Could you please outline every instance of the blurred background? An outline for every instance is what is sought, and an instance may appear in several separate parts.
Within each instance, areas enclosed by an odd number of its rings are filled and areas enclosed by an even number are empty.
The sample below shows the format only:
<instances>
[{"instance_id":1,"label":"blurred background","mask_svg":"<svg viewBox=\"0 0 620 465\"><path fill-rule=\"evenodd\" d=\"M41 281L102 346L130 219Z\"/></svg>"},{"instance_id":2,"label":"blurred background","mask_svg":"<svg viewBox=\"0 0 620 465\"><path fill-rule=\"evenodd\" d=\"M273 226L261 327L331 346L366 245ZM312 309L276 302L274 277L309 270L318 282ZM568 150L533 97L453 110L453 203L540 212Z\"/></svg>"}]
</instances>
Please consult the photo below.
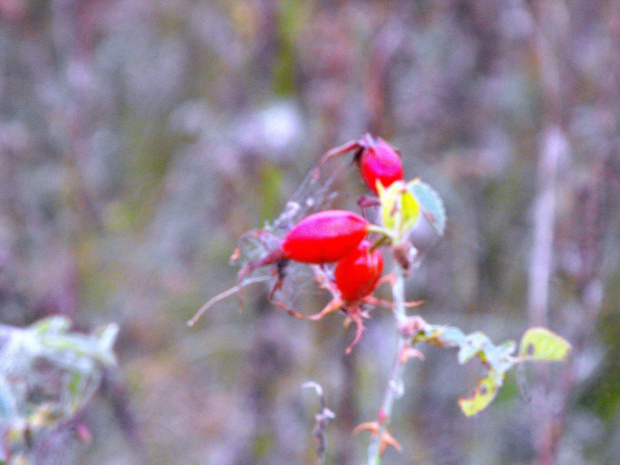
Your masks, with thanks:
<instances>
[{"instance_id":1,"label":"blurred background","mask_svg":"<svg viewBox=\"0 0 620 465\"><path fill-rule=\"evenodd\" d=\"M266 285L247 287L242 309L235 297L220 302L191 329L185 323L205 300L235 284L237 270L228 261L240 235L275 217L325 151L370 131L400 148L407 179L419 176L442 195L448 212L447 236L423 249L422 263L408 282L407 297L428 302L419 311L430 322L486 332L496 343L519 338L527 327L543 324L569 340L574 347L569 361L510 376L492 407L470 420L461 415L456 399L469 394L482 370L475 362L459 367L452 351L424 347L426 360L409 362L404 398L399 399L391 431L405 451L387 451L384 464L617 464L620 456L620 2L599 0L304 1L300 0L0 0L0 322L22 327L51 314L67 315L85 332L110 321L119 323L119 368L108 372L98 396L79 416L94 438L86 445L66 434L39 463L122 464L316 464L312 431L319 404L314 391L300 388L308 379L320 382L336 418L329 426L326 464L363 464L368 436L350 434L356 424L376 418L395 344L394 323L389 311L375 310L362 340L349 357L343 354L353 334L337 313L318 323L294 320L268 303ZM352 166L338 179L339 205L351 208L365 191ZM308 286L307 314L320 309L329 296Z\"/></svg>"}]
</instances>

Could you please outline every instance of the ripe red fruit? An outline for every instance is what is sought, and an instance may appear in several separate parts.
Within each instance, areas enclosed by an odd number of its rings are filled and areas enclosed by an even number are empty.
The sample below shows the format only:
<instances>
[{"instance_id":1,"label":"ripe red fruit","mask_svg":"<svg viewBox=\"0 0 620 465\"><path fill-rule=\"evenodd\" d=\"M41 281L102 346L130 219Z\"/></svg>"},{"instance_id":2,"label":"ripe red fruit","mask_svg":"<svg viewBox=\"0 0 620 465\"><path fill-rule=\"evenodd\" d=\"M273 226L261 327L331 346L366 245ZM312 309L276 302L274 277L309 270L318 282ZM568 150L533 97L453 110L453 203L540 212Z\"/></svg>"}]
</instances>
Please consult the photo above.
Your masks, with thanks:
<instances>
[{"instance_id":1,"label":"ripe red fruit","mask_svg":"<svg viewBox=\"0 0 620 465\"><path fill-rule=\"evenodd\" d=\"M319 313L312 315L305 315L290 308L282 302L273 300L275 304L284 309L292 316L306 320L317 321L338 310L342 310L350 321L354 322L356 326L356 335L345 351L349 354L362 337L364 330L363 319L368 317L367 311L363 309L364 304L373 305L392 306L392 304L375 298L372 293L380 282L383 269L383 257L379 249L372 250L372 244L364 239L354 250L344 257L337 261L334 271L334 280L325 279L326 275L320 274L317 279L322 286L330 290L334 297Z\"/></svg>"},{"instance_id":2,"label":"ripe red fruit","mask_svg":"<svg viewBox=\"0 0 620 465\"><path fill-rule=\"evenodd\" d=\"M353 252L363 240L371 226L370 222L358 214L344 210L325 210L307 216L296 224L281 241L266 229L250 231L241 238L231 257L231 261L238 261L242 256L242 244L252 238L260 243L266 252L260 259L246 261L238 274L239 284L207 302L190 321L190 326L214 303L233 292L238 292L240 300L245 278L258 268L274 265L273 275L278 277L269 294L271 301L285 309L290 314L299 318L305 318L303 315L288 308L284 303L274 300L275 292L281 288L289 260L319 265L340 260ZM354 272L361 268L355 261L349 265L343 265ZM365 292L365 288L357 291L352 290L346 295L353 295L357 292ZM350 257L344 264L351 262ZM370 275L367 269L366 276Z\"/></svg>"},{"instance_id":3,"label":"ripe red fruit","mask_svg":"<svg viewBox=\"0 0 620 465\"><path fill-rule=\"evenodd\" d=\"M383 139L379 138L376 141L368 134L365 139L366 143L359 156L359 164L362 177L370 189L377 194L377 189L376 184L378 180L385 187L390 186L393 182L403 179L403 167L399 156L395 149Z\"/></svg>"},{"instance_id":4,"label":"ripe red fruit","mask_svg":"<svg viewBox=\"0 0 620 465\"><path fill-rule=\"evenodd\" d=\"M288 233L280 245L258 260L247 262L240 271L239 276L240 281L257 269L264 266L277 265L278 280L272 288L271 295L281 286L287 261L292 260L305 263L320 264L337 261L354 250L367 234L367 230L370 224L365 218L352 212L343 210L325 210L308 216L297 223ZM260 239L267 237L274 239L265 229L249 233L247 237L254 237ZM239 246L231 259L236 260L241 252Z\"/></svg>"},{"instance_id":5,"label":"ripe red fruit","mask_svg":"<svg viewBox=\"0 0 620 465\"><path fill-rule=\"evenodd\" d=\"M403 169L400 157L399 152L388 143L380 137L375 139L368 132L360 139L349 142L326 153L320 161L319 166L330 158L336 156L355 150L354 160L358 165L360 169L362 177L370 189L377 195L377 180L386 188L395 181L403 179Z\"/></svg>"},{"instance_id":6,"label":"ripe red fruit","mask_svg":"<svg viewBox=\"0 0 620 465\"><path fill-rule=\"evenodd\" d=\"M365 218L352 212L344 210L327 210L312 214L298 222L287 234L282 244L282 249L286 257L299 262L319 264L336 261L353 251L366 236L369 223Z\"/></svg>"},{"instance_id":7,"label":"ripe red fruit","mask_svg":"<svg viewBox=\"0 0 620 465\"><path fill-rule=\"evenodd\" d=\"M363 240L355 250L337 262L334 272L334 276L335 284L341 295L342 300L346 302L358 301L371 294L375 289L383 271L383 256L380 249L370 250L372 245L369 241Z\"/></svg>"}]
</instances>

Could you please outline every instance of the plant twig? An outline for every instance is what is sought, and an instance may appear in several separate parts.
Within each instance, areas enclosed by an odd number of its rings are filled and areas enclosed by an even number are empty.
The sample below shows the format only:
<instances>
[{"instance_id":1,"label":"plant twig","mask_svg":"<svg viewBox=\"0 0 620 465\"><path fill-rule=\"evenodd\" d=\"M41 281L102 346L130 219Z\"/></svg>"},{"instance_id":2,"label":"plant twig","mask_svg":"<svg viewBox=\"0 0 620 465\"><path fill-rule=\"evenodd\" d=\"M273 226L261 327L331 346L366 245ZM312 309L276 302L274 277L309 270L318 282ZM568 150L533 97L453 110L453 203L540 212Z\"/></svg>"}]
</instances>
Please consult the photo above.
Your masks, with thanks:
<instances>
[{"instance_id":1,"label":"plant twig","mask_svg":"<svg viewBox=\"0 0 620 465\"><path fill-rule=\"evenodd\" d=\"M327 445L325 434L330 420L335 419L335 414L327 407L323 390L320 384L314 381L310 381L302 384L302 388L313 388L319 397L321 412L315 415L316 424L313 431L313 435L316 441L317 465L322 465L324 458Z\"/></svg>"},{"instance_id":2,"label":"plant twig","mask_svg":"<svg viewBox=\"0 0 620 465\"><path fill-rule=\"evenodd\" d=\"M387 425L391 417L394 401L403 395L403 376L405 365L402 361L402 355L408 345L407 337L399 332L397 346L392 367L382 403L377 418L377 429L373 433L368 449L368 465L381 465L382 454L385 448L384 442L387 436L393 440L387 431ZM394 307L394 313L396 320L397 326L406 321L407 317L405 309L404 280L404 271L396 265L395 276L392 287ZM398 443L395 442L391 445L398 447Z\"/></svg>"},{"instance_id":3,"label":"plant twig","mask_svg":"<svg viewBox=\"0 0 620 465\"><path fill-rule=\"evenodd\" d=\"M245 279L239 284L213 297L203 305L187 323L188 327L192 327L205 312L216 303L240 291L244 287L252 283L268 281L271 278L268 276L258 276L260 277L249 278Z\"/></svg>"}]
</instances>

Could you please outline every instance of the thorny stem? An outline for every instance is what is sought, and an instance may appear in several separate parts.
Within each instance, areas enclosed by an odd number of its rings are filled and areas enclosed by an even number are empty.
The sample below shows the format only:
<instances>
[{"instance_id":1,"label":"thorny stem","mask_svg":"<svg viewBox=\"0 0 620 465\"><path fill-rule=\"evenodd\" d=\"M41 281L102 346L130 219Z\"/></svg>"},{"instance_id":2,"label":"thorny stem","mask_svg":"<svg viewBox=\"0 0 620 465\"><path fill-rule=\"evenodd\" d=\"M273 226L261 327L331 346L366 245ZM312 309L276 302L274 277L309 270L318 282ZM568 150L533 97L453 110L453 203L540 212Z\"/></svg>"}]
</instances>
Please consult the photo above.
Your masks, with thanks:
<instances>
[{"instance_id":1,"label":"thorny stem","mask_svg":"<svg viewBox=\"0 0 620 465\"><path fill-rule=\"evenodd\" d=\"M403 335L399 333L396 351L393 364L381 407L379 411L377 420L379 427L377 434L372 436L368 449L368 465L380 465L382 457L381 454L381 440L391 417L394 401L403 395L403 375L405 366L401 361L401 355L407 346L407 338ZM394 307L393 311L395 316L397 325L406 321L407 317L405 309L404 280L403 269L399 266L395 266L395 277L392 288Z\"/></svg>"}]
</instances>

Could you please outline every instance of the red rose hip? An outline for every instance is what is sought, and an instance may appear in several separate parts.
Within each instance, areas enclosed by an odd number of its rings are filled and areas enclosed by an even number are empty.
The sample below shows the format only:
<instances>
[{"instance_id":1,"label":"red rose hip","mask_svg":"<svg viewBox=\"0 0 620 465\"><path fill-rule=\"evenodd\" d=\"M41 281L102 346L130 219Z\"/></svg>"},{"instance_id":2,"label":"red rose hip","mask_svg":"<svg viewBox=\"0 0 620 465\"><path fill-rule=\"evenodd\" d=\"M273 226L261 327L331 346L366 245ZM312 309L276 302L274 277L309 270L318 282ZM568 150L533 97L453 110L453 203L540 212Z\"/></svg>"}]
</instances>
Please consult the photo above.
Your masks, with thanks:
<instances>
[{"instance_id":1,"label":"red rose hip","mask_svg":"<svg viewBox=\"0 0 620 465\"><path fill-rule=\"evenodd\" d=\"M330 158L355 150L354 156L354 160L358 165L360 169L362 177L369 188L376 194L378 193L377 188L377 181L381 183L384 187L388 187L395 181L403 179L403 169L401 159L398 151L387 142L381 138L374 139L371 134L367 133L361 139L351 141L326 153L319 162L319 167Z\"/></svg>"},{"instance_id":2,"label":"red rose hip","mask_svg":"<svg viewBox=\"0 0 620 465\"><path fill-rule=\"evenodd\" d=\"M383 271L383 256L380 249L370 250L372 245L369 241L363 240L355 250L337 262L334 272L334 277L336 286L340 292L342 300L346 302L358 301L371 294L375 289Z\"/></svg>"},{"instance_id":3,"label":"red rose hip","mask_svg":"<svg viewBox=\"0 0 620 465\"><path fill-rule=\"evenodd\" d=\"M368 186L373 192L377 193L377 181L381 183L384 188L390 186L393 182L403 179L403 167L399 155L393 147L381 138L374 140L368 134L365 139L366 143L359 157L359 164L362 177Z\"/></svg>"},{"instance_id":4,"label":"red rose hip","mask_svg":"<svg viewBox=\"0 0 620 465\"><path fill-rule=\"evenodd\" d=\"M370 223L360 215L344 210L325 210L308 216L297 223L287 234L278 246L259 259L247 262L239 272L240 281L257 269L268 265L277 265L278 280L272 289L271 294L280 288L282 282L287 261L292 260L304 263L315 264L320 264L337 261L354 250L367 234ZM262 230L249 232L246 237L253 237L257 238L272 237L269 232ZM236 260L240 254L239 245L231 259Z\"/></svg>"},{"instance_id":5,"label":"red rose hip","mask_svg":"<svg viewBox=\"0 0 620 465\"><path fill-rule=\"evenodd\" d=\"M282 244L282 249L286 257L299 262L319 264L336 261L353 251L366 236L369 223L365 218L352 212L344 210L327 210L312 214L298 222L287 234Z\"/></svg>"}]
</instances>

